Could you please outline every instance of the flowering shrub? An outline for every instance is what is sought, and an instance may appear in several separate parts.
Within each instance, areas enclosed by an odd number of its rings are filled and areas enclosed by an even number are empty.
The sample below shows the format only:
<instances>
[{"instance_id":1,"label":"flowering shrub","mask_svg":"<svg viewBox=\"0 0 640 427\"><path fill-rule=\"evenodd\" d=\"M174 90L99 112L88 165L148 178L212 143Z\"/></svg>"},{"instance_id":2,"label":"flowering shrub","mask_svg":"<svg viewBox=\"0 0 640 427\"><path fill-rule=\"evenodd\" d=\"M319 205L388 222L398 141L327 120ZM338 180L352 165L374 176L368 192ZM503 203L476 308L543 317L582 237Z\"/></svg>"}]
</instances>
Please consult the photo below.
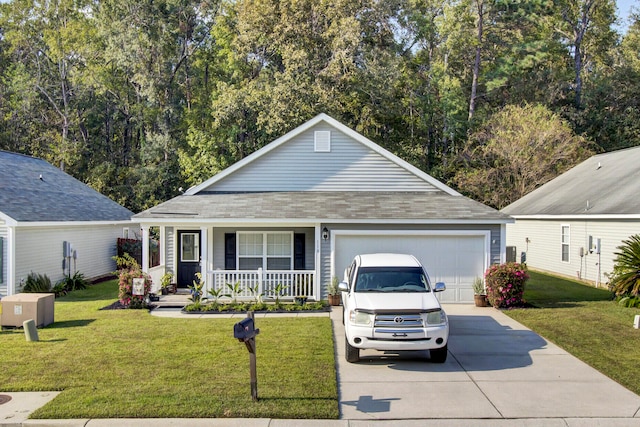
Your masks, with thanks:
<instances>
[{"instance_id":1,"label":"flowering shrub","mask_svg":"<svg viewBox=\"0 0 640 427\"><path fill-rule=\"evenodd\" d=\"M145 298L149 294L152 284L152 280L147 274L143 273L139 265L134 258L125 253L123 257L114 257L118 266L119 288L119 293L118 297L121 304L126 307L131 308L146 308ZM133 295L133 278L144 278L144 290L143 295Z\"/></svg>"},{"instance_id":2,"label":"flowering shrub","mask_svg":"<svg viewBox=\"0 0 640 427\"><path fill-rule=\"evenodd\" d=\"M529 278L527 271L526 265L518 263L505 263L507 264L493 265L485 272L485 282L487 297L492 306L498 308L507 308L517 306L522 306L524 302L523 295L526 282Z\"/></svg>"}]
</instances>

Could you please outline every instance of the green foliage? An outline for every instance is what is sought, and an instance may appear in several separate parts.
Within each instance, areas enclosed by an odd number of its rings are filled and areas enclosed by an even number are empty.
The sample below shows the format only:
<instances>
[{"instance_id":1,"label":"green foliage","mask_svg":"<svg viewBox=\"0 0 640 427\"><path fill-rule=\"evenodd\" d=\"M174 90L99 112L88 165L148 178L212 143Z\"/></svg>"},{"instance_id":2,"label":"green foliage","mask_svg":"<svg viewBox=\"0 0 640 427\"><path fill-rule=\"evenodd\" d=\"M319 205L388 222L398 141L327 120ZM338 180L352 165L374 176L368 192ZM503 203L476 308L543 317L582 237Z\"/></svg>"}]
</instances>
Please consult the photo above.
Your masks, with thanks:
<instances>
[{"instance_id":1,"label":"green foliage","mask_svg":"<svg viewBox=\"0 0 640 427\"><path fill-rule=\"evenodd\" d=\"M51 281L49 277L45 274L40 274L31 272L27 277L24 284L22 288L22 292L29 293L46 293L51 292Z\"/></svg>"},{"instance_id":2,"label":"green foliage","mask_svg":"<svg viewBox=\"0 0 640 427\"><path fill-rule=\"evenodd\" d=\"M493 307L500 308L521 307L524 303L523 295L525 290L525 285L529 277L526 265L517 263L494 264L486 270L484 278L485 279L487 299Z\"/></svg>"},{"instance_id":3,"label":"green foliage","mask_svg":"<svg viewBox=\"0 0 640 427\"><path fill-rule=\"evenodd\" d=\"M152 283L150 276L143 272L136 260L126 253L121 257L117 256L113 257L119 270L115 273L118 275L119 283L118 281L119 288L118 299L123 306L134 309L146 308L146 304L145 300L151 289ZM133 295L133 285L134 279L143 279L143 295Z\"/></svg>"},{"instance_id":4,"label":"green foliage","mask_svg":"<svg viewBox=\"0 0 640 427\"><path fill-rule=\"evenodd\" d=\"M54 2L13 1L0 3L0 148L42 157L136 213L178 195L179 191L208 178L319 113L326 112L422 170L457 186L467 194L498 207L507 200L490 198L497 188L510 198L527 189L507 180L519 178L510 171L504 181L483 175L483 169L500 170L500 166L471 161L479 135L506 105L540 104L568 122L567 142L579 135L607 150L640 144L638 43L640 28L636 15L621 44L610 26L615 18L613 3L603 0L546 2L527 0L516 2L437 1L357 2L348 0L279 2L167 0L152 2L65 0ZM540 145L505 159L505 164L543 158L552 148ZM545 137L546 128L519 120L534 141ZM576 158L539 176L545 180L560 172ZM455 162L462 151L465 162ZM458 170L468 172L453 179Z\"/></svg>"},{"instance_id":5,"label":"green foliage","mask_svg":"<svg viewBox=\"0 0 640 427\"><path fill-rule=\"evenodd\" d=\"M203 294L203 290L205 283L202 279L202 274L199 272L195 273L196 278L191 282L193 283L189 287L191 294L189 300L197 304L201 302Z\"/></svg>"},{"instance_id":6,"label":"green foliage","mask_svg":"<svg viewBox=\"0 0 640 427\"><path fill-rule=\"evenodd\" d=\"M85 289L89 285L89 281L86 278L82 272L76 271L73 276L67 277L60 282L64 284L65 289L69 292L81 289Z\"/></svg>"},{"instance_id":7,"label":"green foliage","mask_svg":"<svg viewBox=\"0 0 640 427\"><path fill-rule=\"evenodd\" d=\"M337 295L340 293L338 287L339 283L338 278L337 276L333 276L331 281L327 288L328 290L328 295Z\"/></svg>"},{"instance_id":8,"label":"green foliage","mask_svg":"<svg viewBox=\"0 0 640 427\"><path fill-rule=\"evenodd\" d=\"M313 302L307 302L302 304L296 303L282 303L246 302L221 303L216 301L205 303L200 301L189 304L183 308L185 312L208 312L212 313L221 312L244 312L248 311L261 312L278 312L283 311L287 312L296 311L318 311L325 310L327 306L326 302L321 301Z\"/></svg>"},{"instance_id":9,"label":"green foliage","mask_svg":"<svg viewBox=\"0 0 640 427\"><path fill-rule=\"evenodd\" d=\"M575 135L568 123L542 105L528 105L522 106L510 105L493 115L482 128L478 129L470 138L460 157L460 167L455 176L454 180L458 188L472 198L500 209L517 200L536 188L559 175L593 154L587 141L583 138Z\"/></svg>"},{"instance_id":10,"label":"green foliage","mask_svg":"<svg viewBox=\"0 0 640 427\"><path fill-rule=\"evenodd\" d=\"M486 293L484 283L481 277L476 277L473 282L473 286L472 284L473 290L475 295L485 295Z\"/></svg>"},{"instance_id":11,"label":"green foliage","mask_svg":"<svg viewBox=\"0 0 640 427\"><path fill-rule=\"evenodd\" d=\"M226 283L226 287L229 289L230 293L224 294L225 297L231 298L231 303L234 304L237 302L237 297L242 291L242 287L240 281L238 281L234 283Z\"/></svg>"},{"instance_id":12,"label":"green foliage","mask_svg":"<svg viewBox=\"0 0 640 427\"><path fill-rule=\"evenodd\" d=\"M634 297L640 295L640 234L630 236L628 240L623 240L622 245L618 247L618 251L614 253L616 257L614 260L614 267L613 272L610 278L610 286L617 295L621 295L628 294Z\"/></svg>"}]
</instances>

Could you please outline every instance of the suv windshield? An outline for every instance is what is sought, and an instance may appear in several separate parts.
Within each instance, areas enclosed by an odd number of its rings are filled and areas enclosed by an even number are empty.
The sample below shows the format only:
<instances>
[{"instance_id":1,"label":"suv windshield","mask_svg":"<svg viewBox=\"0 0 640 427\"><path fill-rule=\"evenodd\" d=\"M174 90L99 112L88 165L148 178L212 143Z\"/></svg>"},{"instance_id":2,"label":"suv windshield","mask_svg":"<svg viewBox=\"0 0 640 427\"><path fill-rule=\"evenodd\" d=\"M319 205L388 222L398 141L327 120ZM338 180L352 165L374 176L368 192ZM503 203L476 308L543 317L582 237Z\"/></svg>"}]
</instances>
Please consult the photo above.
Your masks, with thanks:
<instances>
[{"instance_id":1,"label":"suv windshield","mask_svg":"<svg viewBox=\"0 0 640 427\"><path fill-rule=\"evenodd\" d=\"M418 267L360 267L357 276L357 281L355 285L355 292L429 292L430 290L427 278L422 268Z\"/></svg>"}]
</instances>

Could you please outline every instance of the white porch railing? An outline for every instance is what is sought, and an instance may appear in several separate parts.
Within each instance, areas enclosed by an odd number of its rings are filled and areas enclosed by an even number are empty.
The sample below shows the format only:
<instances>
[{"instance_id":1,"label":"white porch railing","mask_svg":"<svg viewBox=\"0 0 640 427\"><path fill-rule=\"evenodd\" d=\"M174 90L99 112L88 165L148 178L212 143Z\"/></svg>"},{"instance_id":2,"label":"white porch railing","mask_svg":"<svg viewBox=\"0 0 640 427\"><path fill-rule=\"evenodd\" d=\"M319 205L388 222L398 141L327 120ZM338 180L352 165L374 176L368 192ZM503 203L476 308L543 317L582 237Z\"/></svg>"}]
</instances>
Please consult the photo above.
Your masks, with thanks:
<instances>
[{"instance_id":1,"label":"white porch railing","mask_svg":"<svg viewBox=\"0 0 640 427\"><path fill-rule=\"evenodd\" d=\"M217 270L209 273L204 290L203 297L211 298L210 290L220 291L220 296L233 293L231 286L236 288L235 298L242 300L256 299L260 294L264 300L268 301L275 298L290 299L297 296L306 296L310 299L319 300L315 292L315 271L301 270L274 270L266 271L259 269L257 270Z\"/></svg>"}]
</instances>

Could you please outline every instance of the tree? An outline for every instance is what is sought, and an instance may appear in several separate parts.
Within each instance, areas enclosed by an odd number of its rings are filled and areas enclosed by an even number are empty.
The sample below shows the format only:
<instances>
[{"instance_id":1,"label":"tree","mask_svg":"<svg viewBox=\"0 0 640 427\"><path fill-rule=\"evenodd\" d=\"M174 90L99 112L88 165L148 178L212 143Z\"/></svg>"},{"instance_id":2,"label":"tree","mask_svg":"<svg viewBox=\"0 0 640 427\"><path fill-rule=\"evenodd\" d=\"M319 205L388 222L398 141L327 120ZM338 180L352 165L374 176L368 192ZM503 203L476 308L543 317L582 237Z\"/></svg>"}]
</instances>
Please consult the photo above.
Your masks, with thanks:
<instances>
[{"instance_id":1,"label":"tree","mask_svg":"<svg viewBox=\"0 0 640 427\"><path fill-rule=\"evenodd\" d=\"M614 268L613 273L610 279L610 285L613 289L616 295L625 295L638 296L640 293L640 235L636 234L629 237L629 239L622 242L623 244L617 248L619 251L615 253L616 257L614 263Z\"/></svg>"},{"instance_id":2,"label":"tree","mask_svg":"<svg viewBox=\"0 0 640 427\"><path fill-rule=\"evenodd\" d=\"M582 137L575 135L568 124L542 105L526 105L522 107L512 105L505 108L491 117L485 125L472 135L460 156L459 169L454 178L453 182L460 191L477 200L500 209L523 196L591 155L591 145Z\"/></svg>"}]
</instances>

